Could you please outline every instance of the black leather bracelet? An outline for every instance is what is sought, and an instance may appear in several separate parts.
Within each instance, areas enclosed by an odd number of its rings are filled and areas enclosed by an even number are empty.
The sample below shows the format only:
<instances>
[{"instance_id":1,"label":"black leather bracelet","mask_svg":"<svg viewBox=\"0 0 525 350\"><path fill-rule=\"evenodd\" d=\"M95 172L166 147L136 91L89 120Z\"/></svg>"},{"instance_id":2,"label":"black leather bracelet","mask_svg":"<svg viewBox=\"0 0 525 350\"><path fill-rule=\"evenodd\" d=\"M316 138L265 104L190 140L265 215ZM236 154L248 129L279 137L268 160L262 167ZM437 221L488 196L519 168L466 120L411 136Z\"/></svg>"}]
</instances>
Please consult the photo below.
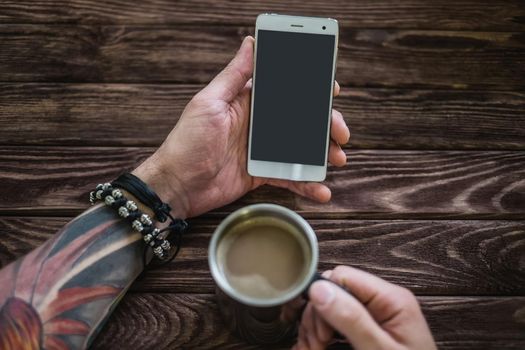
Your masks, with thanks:
<instances>
[{"instance_id":1,"label":"black leather bracelet","mask_svg":"<svg viewBox=\"0 0 525 350\"><path fill-rule=\"evenodd\" d=\"M141 212L135 202L126 198L120 189L112 187L111 183L106 183L97 185L96 189L90 193L90 202L93 204L98 201L102 201L108 206L112 207L120 216L130 223L132 228L142 234L146 246L152 248L154 254L161 260L167 260L171 245L163 233L166 229L161 230L155 227L154 223L147 214ZM177 247L177 253L180 246L180 241ZM144 262L146 266L145 253L144 255Z\"/></svg>"},{"instance_id":2,"label":"black leather bracelet","mask_svg":"<svg viewBox=\"0 0 525 350\"><path fill-rule=\"evenodd\" d=\"M130 173L124 173L111 183L113 187L124 189L136 197L141 202L152 210L155 214L156 219L160 222L165 222L170 215L171 208L167 203L163 203L156 193L145 183L138 177Z\"/></svg>"},{"instance_id":3,"label":"black leather bracelet","mask_svg":"<svg viewBox=\"0 0 525 350\"><path fill-rule=\"evenodd\" d=\"M143 239L147 247L151 247L155 255L166 263L172 260L179 253L181 242L181 237L188 227L188 223L182 219L174 218L170 213L171 208L167 204L163 203L157 195L143 182L137 177L131 174L127 173L122 175L112 183L99 184L94 191L90 192L90 202L93 204L99 200L112 207L117 211L118 215L130 222L133 229L139 232L143 235ZM154 211L157 218L162 217L164 222L169 217L171 221L168 226L161 229L156 228L153 222L147 214L142 213L134 202L125 198L120 189L124 189L133 195L140 201ZM173 242L176 247L176 251L170 258L168 255ZM172 242L168 236L172 232L176 241ZM144 264L146 266L146 249L143 256Z\"/></svg>"}]
</instances>

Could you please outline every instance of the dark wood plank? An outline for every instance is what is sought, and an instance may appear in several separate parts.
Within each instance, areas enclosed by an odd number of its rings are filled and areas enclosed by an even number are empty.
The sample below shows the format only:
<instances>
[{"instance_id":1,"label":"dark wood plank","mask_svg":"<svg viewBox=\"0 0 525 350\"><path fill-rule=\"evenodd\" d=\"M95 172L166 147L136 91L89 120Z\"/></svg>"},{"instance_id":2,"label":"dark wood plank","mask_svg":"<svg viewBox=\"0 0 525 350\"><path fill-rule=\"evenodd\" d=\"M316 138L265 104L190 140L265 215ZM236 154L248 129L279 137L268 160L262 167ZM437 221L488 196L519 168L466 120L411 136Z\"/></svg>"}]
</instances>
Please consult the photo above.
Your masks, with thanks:
<instances>
[{"instance_id":1,"label":"dark wood plank","mask_svg":"<svg viewBox=\"0 0 525 350\"><path fill-rule=\"evenodd\" d=\"M0 217L0 268L5 266L9 263L24 255L43 244L47 240L51 238L59 229L73 218L8 218Z\"/></svg>"},{"instance_id":2,"label":"dark wood plank","mask_svg":"<svg viewBox=\"0 0 525 350\"><path fill-rule=\"evenodd\" d=\"M152 85L118 84L0 84L0 141L5 144L61 145L106 146L159 146L178 120L185 106L191 98L204 85L180 85L164 84ZM137 132L144 129L148 132Z\"/></svg>"},{"instance_id":3,"label":"dark wood plank","mask_svg":"<svg viewBox=\"0 0 525 350\"><path fill-rule=\"evenodd\" d=\"M178 120L185 106L191 98L204 85L160 84L155 85L119 84L0 84L0 141L5 144L112 146L159 146ZM147 132L137 132L143 129Z\"/></svg>"},{"instance_id":4,"label":"dark wood plank","mask_svg":"<svg viewBox=\"0 0 525 350\"><path fill-rule=\"evenodd\" d=\"M0 27L0 64L3 68L0 72L0 81L54 81L77 82L144 82L151 81L174 82L208 82L233 56L241 41L242 37L253 32L253 28L185 26L112 26L87 25L81 26L67 25L63 26L45 25L7 25Z\"/></svg>"},{"instance_id":5,"label":"dark wood plank","mask_svg":"<svg viewBox=\"0 0 525 350\"><path fill-rule=\"evenodd\" d=\"M345 217L354 214L369 214L423 216L427 214L454 215L516 214L523 218L525 206L525 152L495 151L429 151L347 150L349 164L341 169L330 168L326 183L332 190L332 201L326 204L318 204L284 191L267 187L251 193L233 204L216 212L227 212L240 206L255 202L273 202L288 206L305 214ZM81 210L87 207L87 195L94 184L112 179L122 172L131 169L153 152L153 148L33 147L3 147L0 151L0 179L3 189L0 195L0 210L4 213L24 209L31 210L40 209L55 210L72 209Z\"/></svg>"},{"instance_id":6,"label":"dark wood plank","mask_svg":"<svg viewBox=\"0 0 525 350\"><path fill-rule=\"evenodd\" d=\"M343 87L340 97L334 99L334 107L341 111L352 133L351 146L360 148L437 149L522 149L525 144L525 94L517 92L499 92L439 90L354 89Z\"/></svg>"},{"instance_id":7,"label":"dark wood plank","mask_svg":"<svg viewBox=\"0 0 525 350\"><path fill-rule=\"evenodd\" d=\"M130 348L149 348L162 349L185 348L215 349L246 348L264 348L247 345L229 333L222 322L213 295L163 294L128 294L122 301L94 343L93 349ZM525 298L521 297L506 298L446 297L421 297L420 302L439 349L521 349L525 347L524 316Z\"/></svg>"},{"instance_id":8,"label":"dark wood plank","mask_svg":"<svg viewBox=\"0 0 525 350\"><path fill-rule=\"evenodd\" d=\"M427 86L463 89L477 87L481 88L505 90L510 89L522 89L525 84L522 79L515 78L525 76L525 35L521 33L456 32L442 31L404 31L382 30L343 30L340 35L337 79L347 85L392 87L393 86Z\"/></svg>"},{"instance_id":9,"label":"dark wood plank","mask_svg":"<svg viewBox=\"0 0 525 350\"><path fill-rule=\"evenodd\" d=\"M336 18L344 27L431 29L512 30L525 30L525 10L520 1L484 1L464 0L451 2L443 0L424 1L408 0L394 2L357 0L351 1L337 0L328 2L319 0L293 0L285 2L272 0L262 2L253 0L243 1L182 0L176 1L160 0L132 1L128 2L92 0L54 1L45 0L33 1L4 1L0 15L0 23L49 23L116 24L120 23L133 24L185 23L220 24L253 24L257 15L261 13L277 13L329 17Z\"/></svg>"},{"instance_id":10,"label":"dark wood plank","mask_svg":"<svg viewBox=\"0 0 525 350\"><path fill-rule=\"evenodd\" d=\"M87 25L83 26L21 25L0 26L0 64L3 68L0 72L0 81L119 82L175 82L198 83L208 82L231 58L238 47L242 37L253 32L253 27L219 26L109 26ZM512 90L525 88L525 33L513 32L473 32L406 30L359 30L343 28L340 35L340 46L337 78L342 85L381 87L399 86L404 87L468 88Z\"/></svg>"},{"instance_id":11,"label":"dark wood plank","mask_svg":"<svg viewBox=\"0 0 525 350\"><path fill-rule=\"evenodd\" d=\"M525 221L470 221L354 220L309 220L317 234L320 244L320 259L319 270L325 270L341 264L354 266L378 275L390 281L404 286L421 295L525 295L525 268L521 262L525 248ZM214 293L214 284L208 269L207 252L210 237L220 220L200 218L191 220L191 229L185 238L178 259L169 265L152 267L131 286L134 292L149 292ZM38 246L60 229L70 218L0 218L0 267L7 264Z\"/></svg>"},{"instance_id":12,"label":"dark wood plank","mask_svg":"<svg viewBox=\"0 0 525 350\"><path fill-rule=\"evenodd\" d=\"M416 213L437 212L444 214L461 213L523 213L525 206L525 152L466 152L452 151L448 152L430 151L348 151L348 165L343 168L333 168L326 179L333 192L332 201L321 206L296 196L296 207L303 211L318 210L329 212L343 212L348 211L389 213L390 212Z\"/></svg>"},{"instance_id":13,"label":"dark wood plank","mask_svg":"<svg viewBox=\"0 0 525 350\"><path fill-rule=\"evenodd\" d=\"M0 139L3 144L20 145L145 146L155 146L161 143L178 119L186 104L203 85L163 84L152 85L132 84L44 84L5 83L0 85ZM525 149L525 94L521 92L499 92L444 90L409 90L354 88L343 88L341 94L334 102L334 107L342 112L352 131L351 148L443 149ZM139 134L137 130L148 130Z\"/></svg>"},{"instance_id":14,"label":"dark wood plank","mask_svg":"<svg viewBox=\"0 0 525 350\"><path fill-rule=\"evenodd\" d=\"M442 221L326 220L309 220L319 238L320 259L319 270L323 271L341 264L354 266L378 275L394 283L403 285L419 294L436 295L525 295L525 268L521 262L525 248L525 221ZM210 237L219 221L211 224L193 223L191 233L185 238L183 248L177 261L168 266L155 268L143 275L133 288L138 291L197 292L205 290L213 293L213 282L208 270L207 251Z\"/></svg>"}]
</instances>

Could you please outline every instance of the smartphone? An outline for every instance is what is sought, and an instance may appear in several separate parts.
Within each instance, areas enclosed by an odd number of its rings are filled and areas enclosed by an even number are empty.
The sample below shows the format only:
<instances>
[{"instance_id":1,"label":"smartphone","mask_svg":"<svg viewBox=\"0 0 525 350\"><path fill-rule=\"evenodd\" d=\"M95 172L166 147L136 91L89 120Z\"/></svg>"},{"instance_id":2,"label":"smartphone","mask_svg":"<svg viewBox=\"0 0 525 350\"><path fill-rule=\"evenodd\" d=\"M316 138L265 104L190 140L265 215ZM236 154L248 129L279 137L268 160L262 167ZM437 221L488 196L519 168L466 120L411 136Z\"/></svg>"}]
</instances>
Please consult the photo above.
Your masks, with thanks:
<instances>
[{"instance_id":1,"label":"smartphone","mask_svg":"<svg viewBox=\"0 0 525 350\"><path fill-rule=\"evenodd\" d=\"M338 40L338 23L335 19L265 14L257 16L256 24L253 78L247 164L248 173L253 176L276 178L300 181L322 181L326 178L327 159L330 137L330 126Z\"/></svg>"}]
</instances>

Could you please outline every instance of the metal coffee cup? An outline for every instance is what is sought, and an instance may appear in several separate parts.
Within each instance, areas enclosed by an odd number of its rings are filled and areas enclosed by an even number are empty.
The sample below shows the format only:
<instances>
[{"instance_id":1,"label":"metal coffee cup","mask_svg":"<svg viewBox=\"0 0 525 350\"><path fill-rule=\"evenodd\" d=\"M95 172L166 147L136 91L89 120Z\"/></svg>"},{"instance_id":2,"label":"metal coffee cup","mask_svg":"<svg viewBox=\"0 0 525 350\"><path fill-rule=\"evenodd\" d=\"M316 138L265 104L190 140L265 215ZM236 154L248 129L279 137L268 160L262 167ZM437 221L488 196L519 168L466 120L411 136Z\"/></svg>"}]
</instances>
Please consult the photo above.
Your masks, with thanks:
<instances>
[{"instance_id":1,"label":"metal coffee cup","mask_svg":"<svg viewBox=\"0 0 525 350\"><path fill-rule=\"evenodd\" d=\"M282 342L296 336L299 320L306 301L303 294L308 288L312 281L316 279L316 273L318 261L318 245L316 236L310 225L299 215L293 211L282 206L271 204L256 204L239 209L228 216L216 229L212 237L209 247L209 262L210 270L216 284L216 296L220 311L229 329L248 342L255 344L272 344ZM268 217L280 220L295 227L293 232L300 235L301 248L306 256L304 272L297 281L284 293L271 298L256 298L242 293L235 289L228 281L218 253L227 236L236 225L259 217Z\"/></svg>"}]
</instances>

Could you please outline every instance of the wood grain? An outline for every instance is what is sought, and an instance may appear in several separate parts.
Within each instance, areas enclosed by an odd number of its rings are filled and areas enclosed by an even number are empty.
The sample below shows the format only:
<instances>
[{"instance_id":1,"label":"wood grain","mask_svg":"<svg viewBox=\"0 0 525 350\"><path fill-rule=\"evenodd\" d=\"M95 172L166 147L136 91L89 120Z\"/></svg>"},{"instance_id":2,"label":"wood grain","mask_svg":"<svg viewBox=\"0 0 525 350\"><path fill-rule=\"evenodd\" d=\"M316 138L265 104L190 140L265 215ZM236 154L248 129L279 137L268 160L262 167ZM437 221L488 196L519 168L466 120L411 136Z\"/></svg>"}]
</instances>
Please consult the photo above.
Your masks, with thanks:
<instances>
[{"instance_id":1,"label":"wood grain","mask_svg":"<svg viewBox=\"0 0 525 350\"><path fill-rule=\"evenodd\" d=\"M166 294L127 294L93 345L93 349L128 348L153 348L158 349L191 348L207 349L258 348L263 347L248 346L227 331L222 322L212 295ZM440 349L521 349L525 346L524 317L525 297L420 297L421 306Z\"/></svg>"},{"instance_id":2,"label":"wood grain","mask_svg":"<svg viewBox=\"0 0 525 350\"><path fill-rule=\"evenodd\" d=\"M354 266L378 275L394 283L402 285L421 295L525 295L525 267L522 262L525 249L525 221L447 221L323 220L312 220L308 220L319 238L320 272L341 264ZM133 288L138 291L191 292L213 292L214 285L208 270L207 249L211 235L219 221L207 224L193 221L191 232L186 238L178 260L168 266L155 268L143 275Z\"/></svg>"},{"instance_id":3,"label":"wood grain","mask_svg":"<svg viewBox=\"0 0 525 350\"><path fill-rule=\"evenodd\" d=\"M431 151L348 151L348 165L342 168L332 168L327 177L327 183L331 188L333 195L331 201L324 205L319 205L300 197L296 197L295 207L303 211L318 210L326 212L343 212L348 211L389 213L393 212L412 213L438 212L444 214L463 213L522 213L525 206L525 152L467 152L451 151L447 152Z\"/></svg>"},{"instance_id":4,"label":"wood grain","mask_svg":"<svg viewBox=\"0 0 525 350\"><path fill-rule=\"evenodd\" d=\"M343 88L340 97L334 99L334 107L342 113L352 133L351 147L363 148L428 149L523 149L525 142L525 94L518 92L498 92L443 90L426 90L362 89Z\"/></svg>"},{"instance_id":5,"label":"wood grain","mask_svg":"<svg viewBox=\"0 0 525 350\"><path fill-rule=\"evenodd\" d=\"M123 145L136 146L159 146L178 120L185 106L191 98L203 85L166 84L150 85L122 84L16 84L0 84L0 140L5 144L119 146Z\"/></svg>"},{"instance_id":6,"label":"wood grain","mask_svg":"<svg viewBox=\"0 0 525 350\"><path fill-rule=\"evenodd\" d=\"M109 84L5 83L0 85L0 139L3 144L13 145L130 146L157 146L162 142L178 119L187 103L203 85L171 84ZM352 132L351 148L444 149L525 149L525 94L521 92L496 92L449 90L423 90L351 88L343 88L339 97L334 100L334 107L342 112ZM136 130L148 130L144 134Z\"/></svg>"},{"instance_id":7,"label":"wood grain","mask_svg":"<svg viewBox=\"0 0 525 350\"><path fill-rule=\"evenodd\" d=\"M274 0L261 2L253 0L243 1L180 0L176 1L161 0L131 1L126 2L93 0L53 1L46 0L32 1L3 1L0 23L28 23L127 24L177 24L181 23L218 24L239 24L252 25L259 13L277 13L336 18L343 27L431 29L514 30L525 30L525 11L520 1L484 1L464 0L451 2L442 0L425 1L407 0L394 2L357 0L351 1L337 0L328 2L319 0L293 0L285 2Z\"/></svg>"},{"instance_id":8,"label":"wood grain","mask_svg":"<svg viewBox=\"0 0 525 350\"><path fill-rule=\"evenodd\" d=\"M433 221L393 220L309 220L319 239L320 258L319 271L330 269L340 264L349 265L360 268L380 276L394 283L402 285L421 295L525 295L525 267L522 262L525 249L525 221L468 221L446 220ZM210 238L220 220L204 218L190 220L191 229L185 238L177 260L167 265L150 267L132 286L134 292L147 292L214 293L214 284L208 269L207 251ZM0 219L0 267L5 265L40 245L62 227L71 218L25 218L5 217Z\"/></svg>"},{"instance_id":9,"label":"wood grain","mask_svg":"<svg viewBox=\"0 0 525 350\"><path fill-rule=\"evenodd\" d=\"M224 213L253 202L275 202L309 215L320 216L345 217L352 214L393 214L414 215L437 214L441 215L514 214L523 216L525 205L525 152L495 151L431 151L347 150L348 164L342 168L330 168L326 183L332 190L332 200L326 204L318 204L282 190L277 190L267 187L251 193L229 206L215 211ZM153 152L152 148L37 147L3 147L0 151L0 181L4 189L0 194L0 210L9 211L24 209L71 209L80 210L87 207L87 195L95 184L114 178L124 171L131 169Z\"/></svg>"},{"instance_id":10,"label":"wood grain","mask_svg":"<svg viewBox=\"0 0 525 350\"><path fill-rule=\"evenodd\" d=\"M525 146L525 7L522 0L494 1L457 0L345 1L297 0L283 1L142 0L121 1L113 0L7 0L0 7L0 267L42 244L73 216L87 207L87 193L94 184L111 179L125 170L131 169L153 152L174 125L191 96L221 70L233 56L243 36L253 33L256 14L268 12L337 17L341 27L337 78L344 90L333 106L342 111L353 133L351 148L346 148L349 164L341 169L330 169L327 183L333 190L333 201L323 206L276 188L264 187L223 208L191 220L192 227L175 262L151 268L139 277L95 342L93 349L146 348L253 348L228 333L219 316L212 294L214 286L207 264L207 248L212 231L225 215L238 207L257 202L275 202L298 211L309 220L319 237L320 271L342 263L359 267L416 292L440 349L525 349ZM340 343L332 348L348 348Z\"/></svg>"},{"instance_id":11,"label":"wood grain","mask_svg":"<svg viewBox=\"0 0 525 350\"><path fill-rule=\"evenodd\" d=\"M81 26L23 25L0 26L0 81L39 82L161 82L206 83L221 70L233 56L240 43L242 37L253 32L253 27L219 26L131 26L85 25ZM396 87L471 88L509 90L525 89L525 33L515 32L462 32L452 31L348 29L344 27L340 33L337 80L343 85L377 87Z\"/></svg>"},{"instance_id":12,"label":"wood grain","mask_svg":"<svg viewBox=\"0 0 525 350\"><path fill-rule=\"evenodd\" d=\"M9 263L26 254L43 244L47 240L51 238L59 229L73 218L12 218L0 217L0 268L4 267Z\"/></svg>"}]
</instances>

